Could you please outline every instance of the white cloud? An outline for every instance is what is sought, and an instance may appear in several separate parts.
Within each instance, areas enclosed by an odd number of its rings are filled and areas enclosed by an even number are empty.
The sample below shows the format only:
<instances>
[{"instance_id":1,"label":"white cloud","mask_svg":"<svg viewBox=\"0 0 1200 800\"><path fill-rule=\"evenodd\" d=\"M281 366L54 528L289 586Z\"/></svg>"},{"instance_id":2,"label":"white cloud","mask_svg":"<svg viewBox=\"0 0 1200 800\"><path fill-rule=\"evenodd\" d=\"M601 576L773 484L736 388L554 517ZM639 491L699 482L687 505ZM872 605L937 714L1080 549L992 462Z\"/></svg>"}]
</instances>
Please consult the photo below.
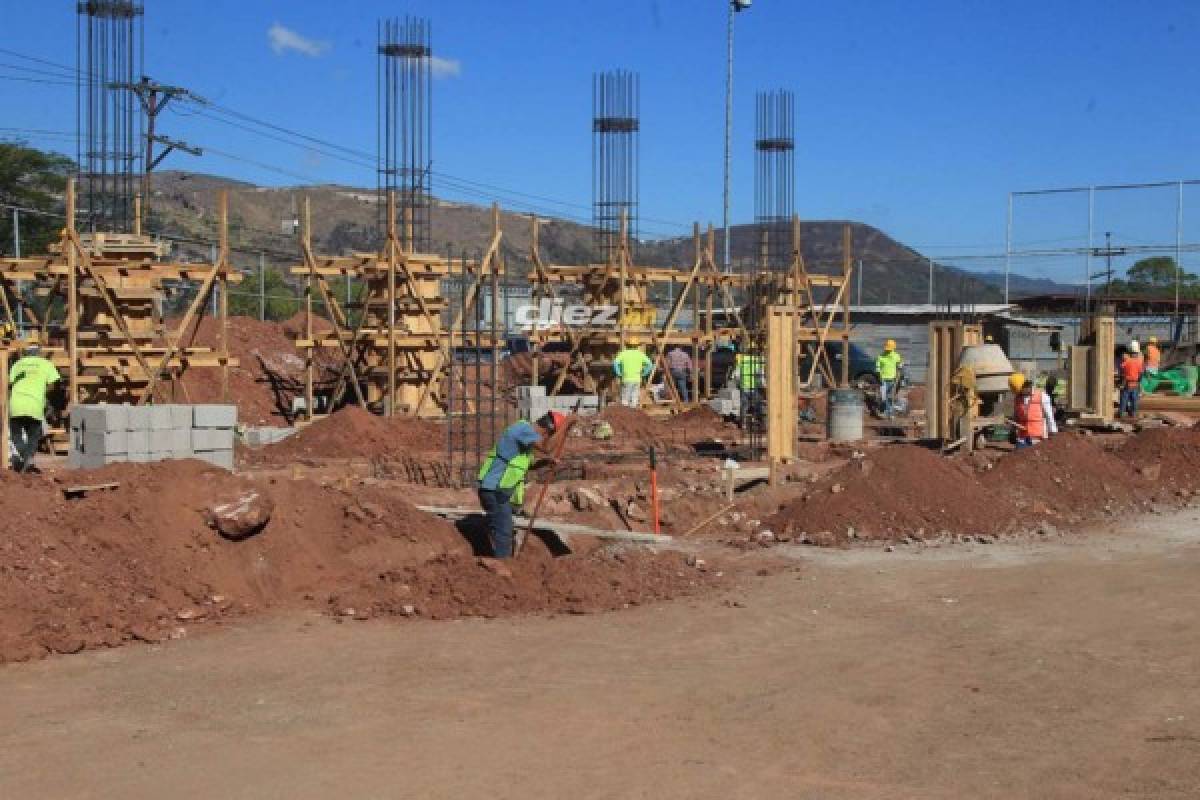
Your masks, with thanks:
<instances>
[{"instance_id":1,"label":"white cloud","mask_svg":"<svg viewBox=\"0 0 1200 800\"><path fill-rule=\"evenodd\" d=\"M280 55L288 51L294 51L310 57L317 57L324 53L329 47L328 42L321 41L308 38L276 22L268 29L267 33L269 44L273 52Z\"/></svg>"},{"instance_id":2,"label":"white cloud","mask_svg":"<svg viewBox=\"0 0 1200 800\"><path fill-rule=\"evenodd\" d=\"M461 64L458 60L441 58L437 56L432 56L431 61L431 69L432 73L435 78L457 77L461 74Z\"/></svg>"}]
</instances>

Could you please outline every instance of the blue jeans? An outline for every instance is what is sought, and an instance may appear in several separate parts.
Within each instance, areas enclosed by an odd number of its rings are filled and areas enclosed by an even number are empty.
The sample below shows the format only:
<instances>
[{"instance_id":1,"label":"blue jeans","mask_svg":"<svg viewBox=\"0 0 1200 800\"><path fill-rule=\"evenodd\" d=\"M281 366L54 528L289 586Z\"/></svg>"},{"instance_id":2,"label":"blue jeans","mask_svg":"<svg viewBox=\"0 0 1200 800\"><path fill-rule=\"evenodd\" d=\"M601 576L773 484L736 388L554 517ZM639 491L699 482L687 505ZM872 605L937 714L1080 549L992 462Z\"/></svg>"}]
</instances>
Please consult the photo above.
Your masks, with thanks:
<instances>
[{"instance_id":1,"label":"blue jeans","mask_svg":"<svg viewBox=\"0 0 1200 800\"><path fill-rule=\"evenodd\" d=\"M688 379L688 374L686 370L671 370L670 374L673 382L682 402L690 402L690 383Z\"/></svg>"},{"instance_id":2,"label":"blue jeans","mask_svg":"<svg viewBox=\"0 0 1200 800\"><path fill-rule=\"evenodd\" d=\"M881 380L880 395L883 414L890 417L894 414L894 401L897 381L894 379L890 380Z\"/></svg>"},{"instance_id":3,"label":"blue jeans","mask_svg":"<svg viewBox=\"0 0 1200 800\"><path fill-rule=\"evenodd\" d=\"M482 507L486 514L489 526L489 535L494 557L501 559L511 558L513 549L513 509L511 503L512 491L499 489L492 490L480 488L478 494Z\"/></svg>"},{"instance_id":4,"label":"blue jeans","mask_svg":"<svg viewBox=\"0 0 1200 800\"><path fill-rule=\"evenodd\" d=\"M1120 391L1120 395L1118 412L1118 416L1127 412L1132 417L1136 417L1138 408L1138 403L1140 392L1139 388L1122 387Z\"/></svg>"}]
</instances>

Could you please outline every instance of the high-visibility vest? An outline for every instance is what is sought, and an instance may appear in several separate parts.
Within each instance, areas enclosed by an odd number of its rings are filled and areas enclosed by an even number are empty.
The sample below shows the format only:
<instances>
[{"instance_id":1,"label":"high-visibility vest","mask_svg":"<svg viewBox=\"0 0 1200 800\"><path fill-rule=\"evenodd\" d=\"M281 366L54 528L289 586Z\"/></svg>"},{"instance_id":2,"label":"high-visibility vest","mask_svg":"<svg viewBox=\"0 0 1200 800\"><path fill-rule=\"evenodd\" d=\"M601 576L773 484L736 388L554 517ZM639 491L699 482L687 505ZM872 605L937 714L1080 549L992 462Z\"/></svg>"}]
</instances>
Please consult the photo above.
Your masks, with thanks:
<instances>
[{"instance_id":1,"label":"high-visibility vest","mask_svg":"<svg viewBox=\"0 0 1200 800\"><path fill-rule=\"evenodd\" d=\"M739 387L743 390L749 390L762 388L762 377L764 361L763 356L757 355L738 354L737 358L739 381Z\"/></svg>"},{"instance_id":2,"label":"high-visibility vest","mask_svg":"<svg viewBox=\"0 0 1200 800\"><path fill-rule=\"evenodd\" d=\"M1141 355L1126 355L1122 361L1120 367L1126 388L1137 388L1143 373L1143 361Z\"/></svg>"},{"instance_id":3,"label":"high-visibility vest","mask_svg":"<svg viewBox=\"0 0 1200 800\"><path fill-rule=\"evenodd\" d=\"M880 379L884 381L892 381L896 380L899 368L903 365L903 359L897 351L886 351L879 356L876 361L876 369Z\"/></svg>"},{"instance_id":4,"label":"high-visibility vest","mask_svg":"<svg viewBox=\"0 0 1200 800\"><path fill-rule=\"evenodd\" d=\"M1149 344L1145 350L1145 367L1156 370L1159 368L1161 361L1161 352L1159 348L1156 344Z\"/></svg>"},{"instance_id":5,"label":"high-visibility vest","mask_svg":"<svg viewBox=\"0 0 1200 800\"><path fill-rule=\"evenodd\" d=\"M1023 435L1033 439L1046 439L1046 423L1044 409L1042 403L1043 391L1039 389L1034 389L1030 396L1027 405L1019 396L1014 406L1014 417L1025 429L1017 435Z\"/></svg>"},{"instance_id":6,"label":"high-visibility vest","mask_svg":"<svg viewBox=\"0 0 1200 800\"><path fill-rule=\"evenodd\" d=\"M525 487L525 476L532 464L532 455L526 452L518 454L505 463L505 468L498 483L498 489L512 490L511 501L513 505L522 505ZM489 452L478 473L477 480L482 481L487 474L498 457L495 444Z\"/></svg>"}]
</instances>

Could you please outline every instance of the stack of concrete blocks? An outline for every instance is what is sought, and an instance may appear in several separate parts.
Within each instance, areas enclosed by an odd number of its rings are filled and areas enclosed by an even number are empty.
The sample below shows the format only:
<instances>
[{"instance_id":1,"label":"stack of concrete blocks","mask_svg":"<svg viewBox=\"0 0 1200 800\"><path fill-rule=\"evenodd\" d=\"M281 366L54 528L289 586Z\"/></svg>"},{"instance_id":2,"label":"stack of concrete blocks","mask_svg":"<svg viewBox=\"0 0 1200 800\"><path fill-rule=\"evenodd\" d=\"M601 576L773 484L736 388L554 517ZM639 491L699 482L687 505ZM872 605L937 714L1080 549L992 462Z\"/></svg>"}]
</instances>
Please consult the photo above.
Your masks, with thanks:
<instances>
[{"instance_id":1,"label":"stack of concrete blocks","mask_svg":"<svg viewBox=\"0 0 1200 800\"><path fill-rule=\"evenodd\" d=\"M600 407L599 396L594 394L547 396L545 387L537 386L520 386L518 390L518 409L523 419L534 421L551 411L588 416L599 413Z\"/></svg>"},{"instance_id":2,"label":"stack of concrete blocks","mask_svg":"<svg viewBox=\"0 0 1200 800\"><path fill-rule=\"evenodd\" d=\"M69 463L76 468L92 468L119 462L145 463L170 459L197 458L229 470L233 470L233 444L236 426L236 407L231 405L192 405L170 404L139 406L101 404L97 405L76 405L71 409Z\"/></svg>"},{"instance_id":3,"label":"stack of concrete blocks","mask_svg":"<svg viewBox=\"0 0 1200 800\"><path fill-rule=\"evenodd\" d=\"M719 415L723 417L734 417L739 416L740 412L741 397L740 392L736 387L725 387L718 391L717 395L709 401L710 407Z\"/></svg>"}]
</instances>

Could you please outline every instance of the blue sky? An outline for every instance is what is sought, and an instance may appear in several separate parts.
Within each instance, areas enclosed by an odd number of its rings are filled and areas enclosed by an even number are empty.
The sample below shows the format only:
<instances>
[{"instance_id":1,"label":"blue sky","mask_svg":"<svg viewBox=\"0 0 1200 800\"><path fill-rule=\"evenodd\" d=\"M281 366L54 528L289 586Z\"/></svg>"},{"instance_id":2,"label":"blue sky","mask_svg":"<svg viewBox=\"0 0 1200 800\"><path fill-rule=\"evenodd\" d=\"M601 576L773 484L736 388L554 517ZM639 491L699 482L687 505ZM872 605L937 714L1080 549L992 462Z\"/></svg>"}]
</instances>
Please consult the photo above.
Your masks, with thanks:
<instances>
[{"instance_id":1,"label":"blue sky","mask_svg":"<svg viewBox=\"0 0 1200 800\"><path fill-rule=\"evenodd\" d=\"M797 97L797 210L804 218L852 218L872 224L936 256L1003 251L1007 192L1025 188L1200 178L1200 4L1193 0L1008 2L969 0L809 2L805 0L758 0L737 20L733 220L752 218L753 91L783 87ZM524 197L524 202L586 218L590 194L590 77L595 70L622 67L640 71L642 84L641 191L645 233L674 235L693 220L720 222L725 30L725 0L413 0L409 2L274 0L149 0L146 21L146 71L158 80L181 84L230 108L369 153L375 149L375 24L380 15L419 14L432 20L435 53L447 62L435 90L434 171L572 204L557 206ZM161 127L169 135L316 179L373 186L373 170L273 141L201 117L166 114ZM0 47L70 65L74 58L74 0L5 1ZM1175 195L1169 192L1107 193L1097 209L1096 231L1114 230L1131 242L1174 239ZM68 87L0 79L1 128L74 130L73 90ZM1086 243L1086 197L1017 203L1015 239L1022 242ZM269 184L296 184L300 179L215 155L197 159L174 154L163 167L197 169ZM1076 259L1041 261L1025 270L1070 280L1083 272ZM1186 240L1200 242L1200 186L1186 190ZM28 63L0 51L0 65ZM0 75L31 74L0 66Z\"/></svg>"}]
</instances>

